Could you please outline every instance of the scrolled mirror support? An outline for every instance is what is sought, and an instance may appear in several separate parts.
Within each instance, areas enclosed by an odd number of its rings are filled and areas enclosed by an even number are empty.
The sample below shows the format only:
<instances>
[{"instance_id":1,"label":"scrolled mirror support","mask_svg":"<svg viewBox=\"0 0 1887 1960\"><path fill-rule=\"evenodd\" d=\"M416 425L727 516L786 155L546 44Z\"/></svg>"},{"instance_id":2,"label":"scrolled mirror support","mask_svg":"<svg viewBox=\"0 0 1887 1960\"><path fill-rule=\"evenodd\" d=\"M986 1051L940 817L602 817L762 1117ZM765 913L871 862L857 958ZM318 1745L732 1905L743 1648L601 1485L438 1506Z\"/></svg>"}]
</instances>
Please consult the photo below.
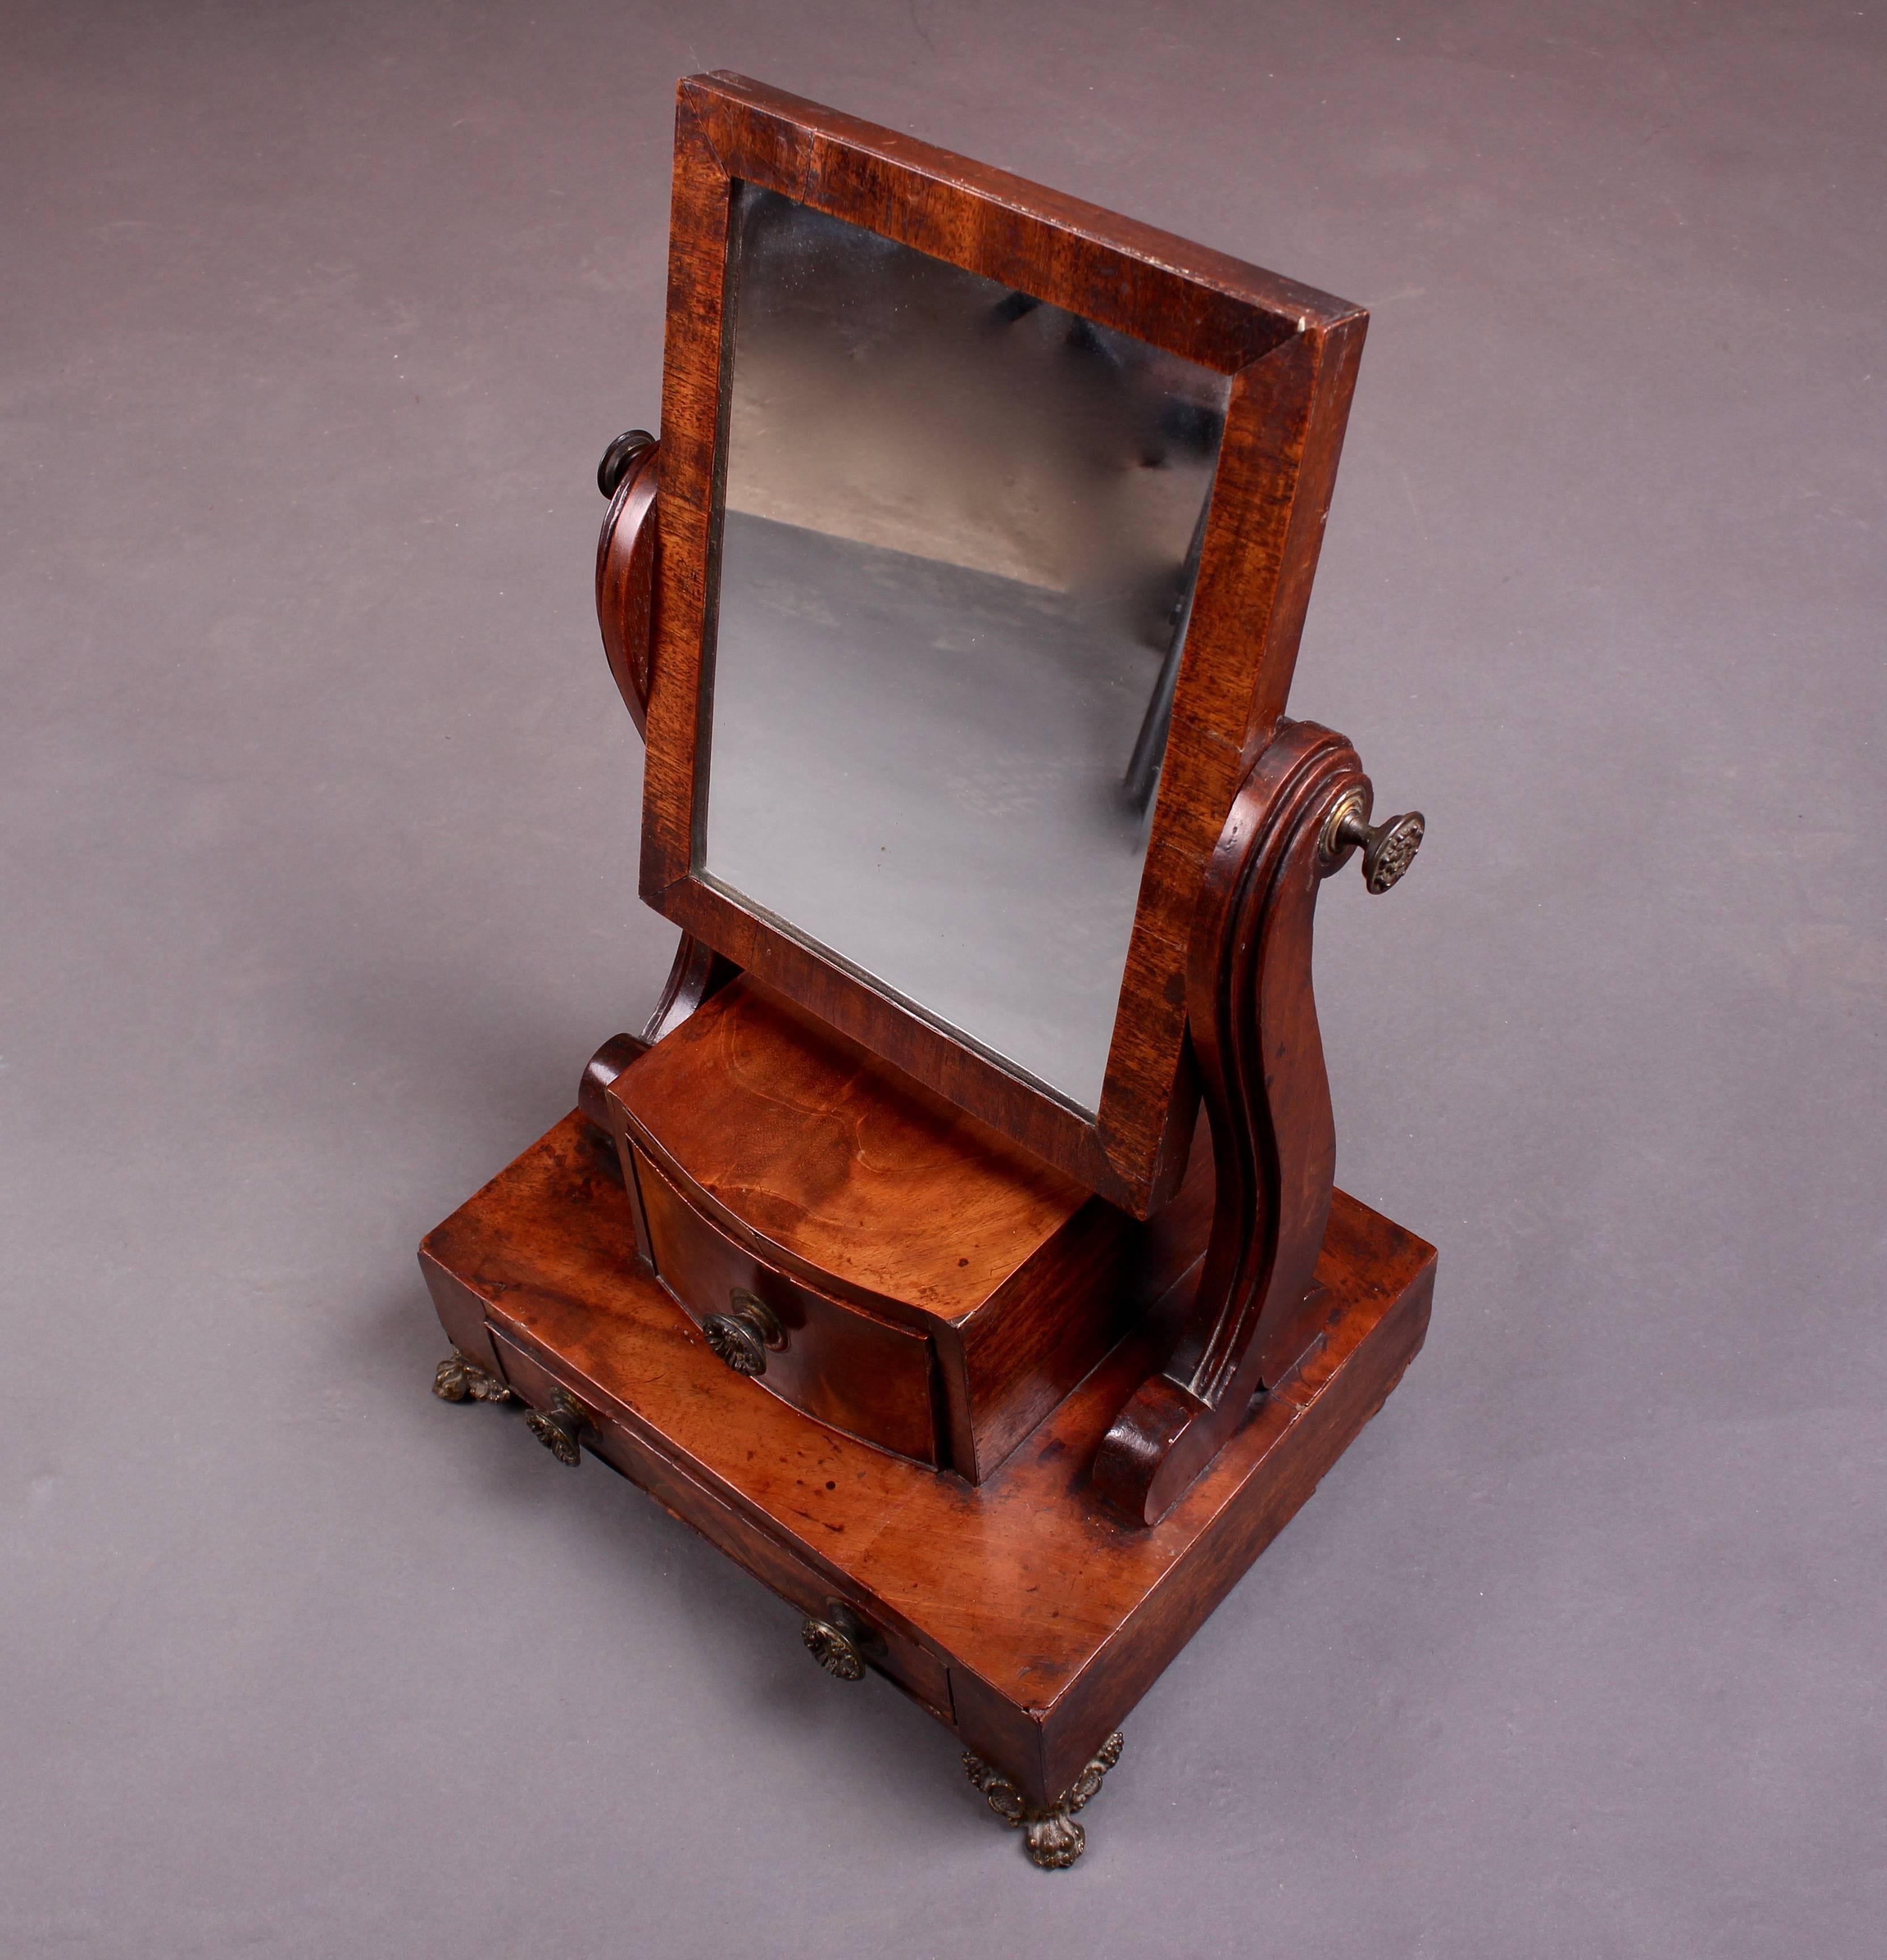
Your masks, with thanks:
<instances>
[{"instance_id":1,"label":"scrolled mirror support","mask_svg":"<svg viewBox=\"0 0 1887 1960\"><path fill-rule=\"evenodd\" d=\"M1371 788L1348 740L1316 724L1284 721L1240 788L1210 863L1192 928L1186 979L1189 1029L1211 1131L1217 1187L1211 1236L1191 1313L1163 1370L1144 1379L1112 1424L1094 1459L1094 1485L1109 1506L1137 1523L1154 1524L1185 1493L1239 1424L1255 1394L1277 1383L1317 1340L1325 1309L1313 1280L1334 1192L1335 1124L1312 985L1312 928L1319 885L1360 845L1370 889L1384 890L1404 870L1421 836L1418 815L1368 828Z\"/></svg>"},{"instance_id":2,"label":"scrolled mirror support","mask_svg":"<svg viewBox=\"0 0 1887 1960\"><path fill-rule=\"evenodd\" d=\"M659 440L646 430L632 429L618 437L606 450L598 469L598 488L611 501L599 536L595 579L597 619L610 671L639 733L645 733L647 708L651 682L657 540L655 504L659 484Z\"/></svg>"}]
</instances>

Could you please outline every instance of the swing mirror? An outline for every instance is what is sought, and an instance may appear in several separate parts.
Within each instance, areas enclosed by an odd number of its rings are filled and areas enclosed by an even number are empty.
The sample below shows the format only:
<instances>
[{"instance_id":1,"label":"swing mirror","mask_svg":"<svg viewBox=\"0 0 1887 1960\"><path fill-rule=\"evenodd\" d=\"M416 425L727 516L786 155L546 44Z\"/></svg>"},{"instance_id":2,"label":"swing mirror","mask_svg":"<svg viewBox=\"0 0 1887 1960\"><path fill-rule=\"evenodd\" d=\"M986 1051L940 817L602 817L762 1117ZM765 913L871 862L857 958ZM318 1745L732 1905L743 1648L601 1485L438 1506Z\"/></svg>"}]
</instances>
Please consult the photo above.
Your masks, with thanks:
<instances>
[{"instance_id":1,"label":"swing mirror","mask_svg":"<svg viewBox=\"0 0 1887 1960\"><path fill-rule=\"evenodd\" d=\"M1144 1211L1178 1175L1194 1106L1184 1052L1186 931L1204 870L1249 751L1281 711L1335 454L1306 458L1303 439L1319 388L1348 390L1355 310L1197 247L724 76L685 86L678 124L643 895L692 933L1094 1188Z\"/></svg>"}]
</instances>

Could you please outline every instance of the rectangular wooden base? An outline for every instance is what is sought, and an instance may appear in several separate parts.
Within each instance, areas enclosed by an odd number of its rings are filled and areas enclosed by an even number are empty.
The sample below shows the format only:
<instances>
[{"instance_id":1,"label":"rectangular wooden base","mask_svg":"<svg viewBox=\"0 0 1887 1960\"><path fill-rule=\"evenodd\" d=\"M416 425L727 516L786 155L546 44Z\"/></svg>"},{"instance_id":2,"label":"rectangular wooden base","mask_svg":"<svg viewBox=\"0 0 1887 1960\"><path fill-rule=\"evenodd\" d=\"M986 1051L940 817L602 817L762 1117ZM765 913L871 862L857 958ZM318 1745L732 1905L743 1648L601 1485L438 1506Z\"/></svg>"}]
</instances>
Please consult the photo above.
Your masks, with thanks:
<instances>
[{"instance_id":1,"label":"rectangular wooden base","mask_svg":"<svg viewBox=\"0 0 1887 1960\"><path fill-rule=\"evenodd\" d=\"M979 1487L899 1459L827 1428L730 1371L637 1257L629 1208L613 1147L573 1112L428 1237L420 1260L453 1346L540 1408L562 1389L589 1412L584 1444L809 1615L848 1612L867 1631L867 1659L919 1700L1039 1809L1050 1806L1283 1526L1388 1395L1423 1343L1436 1264L1432 1247L1339 1192L1316 1274L1329 1307L1323 1333L1299 1369L1266 1397L1192 1491L1157 1527L1135 1529L1101 1508L1088 1487L1089 1464L1110 1420L1159 1358L1151 1328L1128 1338Z\"/></svg>"}]
</instances>

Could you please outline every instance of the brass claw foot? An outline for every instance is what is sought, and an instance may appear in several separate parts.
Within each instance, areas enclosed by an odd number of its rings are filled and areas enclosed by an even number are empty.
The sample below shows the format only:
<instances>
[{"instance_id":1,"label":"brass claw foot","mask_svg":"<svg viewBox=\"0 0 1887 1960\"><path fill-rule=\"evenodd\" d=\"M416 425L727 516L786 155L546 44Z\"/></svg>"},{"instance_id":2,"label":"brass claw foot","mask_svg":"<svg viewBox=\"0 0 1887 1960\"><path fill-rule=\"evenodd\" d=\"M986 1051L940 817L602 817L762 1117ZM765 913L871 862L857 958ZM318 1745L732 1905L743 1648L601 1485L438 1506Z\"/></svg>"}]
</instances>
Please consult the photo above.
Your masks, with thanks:
<instances>
[{"instance_id":1,"label":"brass claw foot","mask_svg":"<svg viewBox=\"0 0 1887 1960\"><path fill-rule=\"evenodd\" d=\"M1073 1816L1099 1793L1106 1774L1119 1760L1124 1745L1122 1736L1117 1731L1109 1737L1070 1787L1044 1811L1030 1811L1014 1783L969 1752L962 1759L970 1781L984 1794L991 1809L1008 1826L1023 1831L1025 1850L1032 1863L1045 1869L1065 1869L1073 1865L1085 1850L1085 1831Z\"/></svg>"},{"instance_id":2,"label":"brass claw foot","mask_svg":"<svg viewBox=\"0 0 1887 1960\"><path fill-rule=\"evenodd\" d=\"M436 1369L432 1392L442 1399L456 1402L468 1401L501 1403L511 1398L512 1391L493 1373L457 1350Z\"/></svg>"}]
</instances>

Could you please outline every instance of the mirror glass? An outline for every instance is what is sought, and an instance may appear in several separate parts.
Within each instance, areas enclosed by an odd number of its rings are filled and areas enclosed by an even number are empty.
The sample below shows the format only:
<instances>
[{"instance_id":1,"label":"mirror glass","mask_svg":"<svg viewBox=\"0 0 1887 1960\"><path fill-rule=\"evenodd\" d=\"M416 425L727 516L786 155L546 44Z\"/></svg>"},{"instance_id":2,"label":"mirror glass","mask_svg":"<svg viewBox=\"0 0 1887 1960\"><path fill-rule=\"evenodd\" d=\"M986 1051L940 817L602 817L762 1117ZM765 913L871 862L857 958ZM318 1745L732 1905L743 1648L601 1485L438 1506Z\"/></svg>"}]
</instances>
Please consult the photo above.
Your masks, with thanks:
<instances>
[{"instance_id":1,"label":"mirror glass","mask_svg":"<svg viewBox=\"0 0 1887 1960\"><path fill-rule=\"evenodd\" d=\"M731 362L711 689L703 876L1089 1115L1098 1106L1144 864L1149 821L1230 385L1225 377L773 192L740 186L731 244Z\"/></svg>"}]
</instances>

